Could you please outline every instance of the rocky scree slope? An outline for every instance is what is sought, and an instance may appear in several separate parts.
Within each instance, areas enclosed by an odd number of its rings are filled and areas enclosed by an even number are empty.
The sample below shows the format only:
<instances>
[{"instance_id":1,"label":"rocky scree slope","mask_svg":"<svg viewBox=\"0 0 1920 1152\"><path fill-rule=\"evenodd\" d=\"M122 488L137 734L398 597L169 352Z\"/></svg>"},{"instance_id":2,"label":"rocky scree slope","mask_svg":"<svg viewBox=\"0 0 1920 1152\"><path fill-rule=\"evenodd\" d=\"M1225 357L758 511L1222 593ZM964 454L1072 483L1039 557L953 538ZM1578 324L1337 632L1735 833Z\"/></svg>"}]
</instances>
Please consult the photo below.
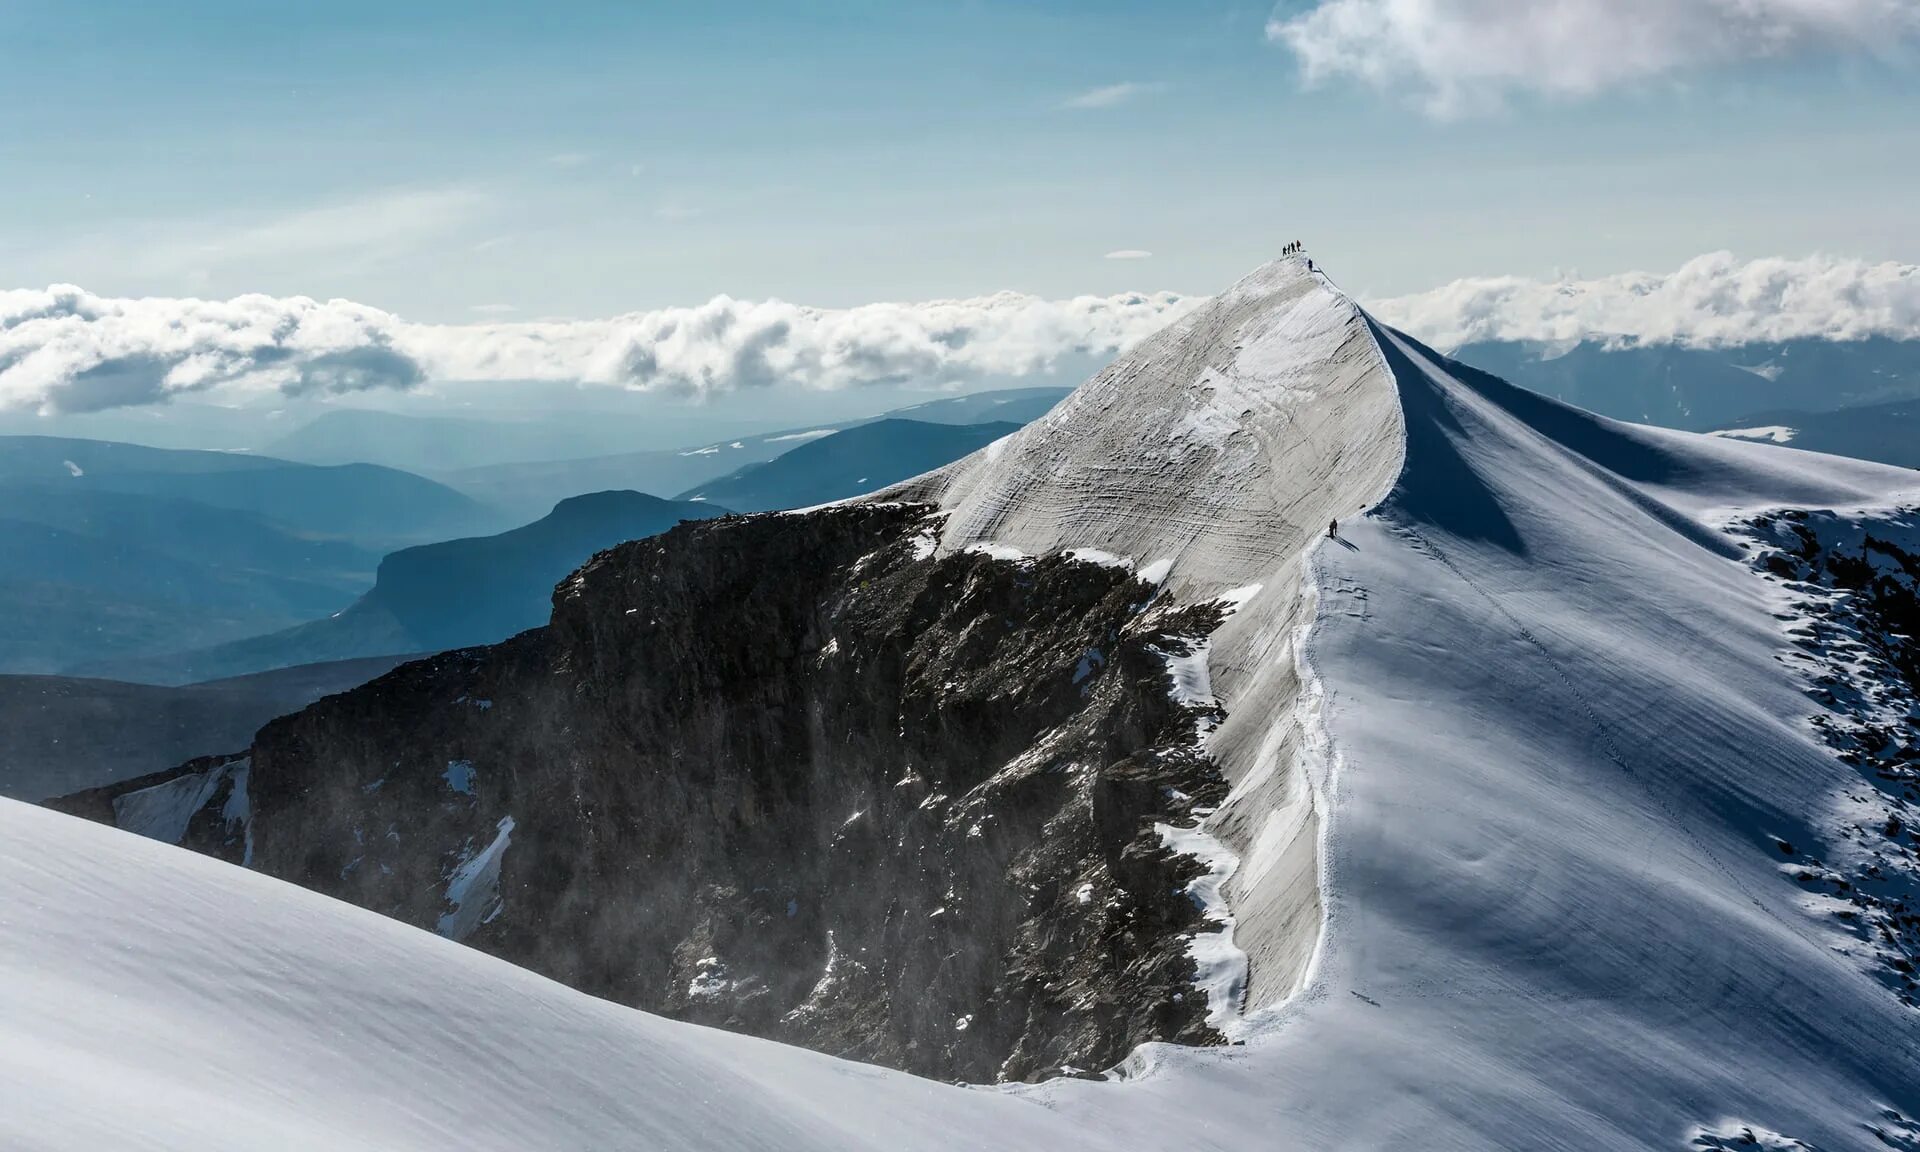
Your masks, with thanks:
<instances>
[{"instance_id":1,"label":"rocky scree slope","mask_svg":"<svg viewBox=\"0 0 1920 1152\"><path fill-rule=\"evenodd\" d=\"M1184 888L1201 866L1165 846L1156 824L1189 823L1225 792L1194 734L1219 718L1211 702L1171 693L1169 663L1192 655L1225 615L1220 604L1179 605L1126 569L1055 556L1038 562L932 549L941 518L923 505L871 505L691 524L599 554L556 592L552 624L497 646L441 654L266 726L247 753L60 802L66 810L144 830L456 938L595 994L663 1013L950 1079L1015 1080L1108 1067L1145 1040L1216 1042L1187 942L1208 924Z\"/></svg>"}]
</instances>

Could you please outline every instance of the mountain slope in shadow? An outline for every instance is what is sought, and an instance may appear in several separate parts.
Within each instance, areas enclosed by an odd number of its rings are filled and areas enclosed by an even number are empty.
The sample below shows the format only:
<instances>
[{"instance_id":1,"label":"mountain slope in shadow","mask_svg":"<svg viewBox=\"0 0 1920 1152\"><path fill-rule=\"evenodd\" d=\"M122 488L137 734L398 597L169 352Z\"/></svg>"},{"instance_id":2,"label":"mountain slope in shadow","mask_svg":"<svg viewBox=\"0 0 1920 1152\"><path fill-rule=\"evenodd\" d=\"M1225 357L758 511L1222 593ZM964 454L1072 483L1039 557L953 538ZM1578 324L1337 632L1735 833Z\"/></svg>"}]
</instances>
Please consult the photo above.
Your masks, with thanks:
<instances>
[{"instance_id":1,"label":"mountain slope in shadow","mask_svg":"<svg viewBox=\"0 0 1920 1152\"><path fill-rule=\"evenodd\" d=\"M888 418L841 431L797 447L771 461L751 466L683 493L681 499L716 503L743 513L812 506L862 495L943 466L1019 429L1018 423L945 424L895 418Z\"/></svg>"}]
</instances>

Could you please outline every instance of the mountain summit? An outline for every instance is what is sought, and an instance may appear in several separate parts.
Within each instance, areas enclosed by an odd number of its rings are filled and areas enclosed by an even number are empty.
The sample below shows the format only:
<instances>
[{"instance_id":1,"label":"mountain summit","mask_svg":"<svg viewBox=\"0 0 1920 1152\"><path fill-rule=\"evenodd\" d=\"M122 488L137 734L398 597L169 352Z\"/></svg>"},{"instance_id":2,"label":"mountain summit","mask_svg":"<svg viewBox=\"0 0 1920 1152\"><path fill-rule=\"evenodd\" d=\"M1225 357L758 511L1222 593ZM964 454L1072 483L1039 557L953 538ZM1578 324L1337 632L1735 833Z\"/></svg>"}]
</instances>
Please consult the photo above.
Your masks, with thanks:
<instances>
[{"instance_id":1,"label":"mountain summit","mask_svg":"<svg viewBox=\"0 0 1920 1152\"><path fill-rule=\"evenodd\" d=\"M1016 1092L965 1091L630 1014L296 890L0 804L0 890L17 894L0 951L0 1010L10 1047L83 1054L22 1070L36 1099L76 1098L113 1061L187 1094L205 1039L180 1021L222 1021L222 1118L173 1121L208 1146L259 1144L314 1125L358 1146L448 1146L485 1117L490 1146L599 1146L634 1138L693 1146L1115 1148L1895 1148L1920 1146L1915 979L1920 871L1909 808L1920 798L1914 635L1920 542L1911 472L1615 422L1512 388L1380 325L1296 257L1268 265L1108 367L1041 420L940 471L865 500L804 513L712 520L604 552L556 590L552 623L501 645L437 656L267 726L248 750L65 805L347 899L626 1003L947 1078L1048 1081ZM338 1111L331 1101L365 1079L424 1085L409 1107ZM94 1108L96 1137L150 1130L141 1105ZM88 1146L30 1114L20 1143ZM97 915L49 919L85 898Z\"/></svg>"}]
</instances>

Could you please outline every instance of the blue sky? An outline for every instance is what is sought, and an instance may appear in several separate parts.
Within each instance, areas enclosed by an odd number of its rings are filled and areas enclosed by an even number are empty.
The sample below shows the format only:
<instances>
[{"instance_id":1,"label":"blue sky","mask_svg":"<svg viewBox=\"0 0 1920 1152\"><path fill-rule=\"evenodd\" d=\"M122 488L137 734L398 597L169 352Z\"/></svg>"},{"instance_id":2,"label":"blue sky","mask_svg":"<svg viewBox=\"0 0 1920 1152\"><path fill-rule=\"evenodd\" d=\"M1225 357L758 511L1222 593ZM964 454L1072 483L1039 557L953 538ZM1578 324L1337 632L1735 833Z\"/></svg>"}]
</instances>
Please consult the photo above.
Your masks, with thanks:
<instances>
[{"instance_id":1,"label":"blue sky","mask_svg":"<svg viewBox=\"0 0 1920 1152\"><path fill-rule=\"evenodd\" d=\"M1337 74L1307 85L1298 54L1265 30L1315 7L1199 3L409 4L77 3L0 7L0 288L71 282L103 295L338 295L428 321L606 315L730 295L838 306L1021 290L1051 297L1132 289L1210 292L1299 237L1354 291L1401 294L1467 275L1667 269L1715 248L1753 256L1829 252L1880 260L1920 260L1920 90L1909 55L1820 49L1689 60L1576 95L1515 90L1465 114L1439 114L1418 92Z\"/></svg>"}]
</instances>

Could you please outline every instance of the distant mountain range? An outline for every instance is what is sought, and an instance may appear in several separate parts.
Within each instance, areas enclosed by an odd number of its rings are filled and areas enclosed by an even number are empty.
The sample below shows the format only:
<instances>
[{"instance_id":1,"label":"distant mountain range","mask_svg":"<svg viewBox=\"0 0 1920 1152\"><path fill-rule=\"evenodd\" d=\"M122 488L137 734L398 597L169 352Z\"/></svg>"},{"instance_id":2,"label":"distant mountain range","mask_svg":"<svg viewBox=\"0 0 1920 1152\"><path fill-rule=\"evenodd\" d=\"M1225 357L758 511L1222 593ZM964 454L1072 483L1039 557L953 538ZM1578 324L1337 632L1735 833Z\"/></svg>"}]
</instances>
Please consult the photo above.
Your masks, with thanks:
<instances>
[{"instance_id":1,"label":"distant mountain range","mask_svg":"<svg viewBox=\"0 0 1920 1152\"><path fill-rule=\"evenodd\" d=\"M1920 401L1904 400L1825 412L1789 411L1757 412L1740 420L1737 427L1717 430L1715 434L1727 437L1785 444L1795 448L1861 458L1912 468L1920 468Z\"/></svg>"},{"instance_id":2,"label":"distant mountain range","mask_svg":"<svg viewBox=\"0 0 1920 1152\"><path fill-rule=\"evenodd\" d=\"M291 666L396 653L436 651L498 641L547 621L554 586L595 552L622 542L656 534L683 520L723 515L726 509L710 504L677 502L633 492L615 490L564 500L541 520L495 536L457 539L398 551L381 560L373 588L336 614L284 629L196 650L82 666L76 672L146 683L179 684Z\"/></svg>"},{"instance_id":3,"label":"distant mountain range","mask_svg":"<svg viewBox=\"0 0 1920 1152\"><path fill-rule=\"evenodd\" d=\"M190 500L209 507L252 513L307 535L345 539L372 546L416 543L502 527L498 514L448 486L404 471L365 463L319 466L248 454L153 448L122 443L35 436L0 436L0 484L68 492L95 491Z\"/></svg>"},{"instance_id":4,"label":"distant mountain range","mask_svg":"<svg viewBox=\"0 0 1920 1152\"><path fill-rule=\"evenodd\" d=\"M296 711L320 698L358 686L388 671L406 657L389 657L288 668L253 676L174 687L57 676L0 676L0 797L29 801L114 783L171 767L180 761L244 746L267 720Z\"/></svg>"},{"instance_id":5,"label":"distant mountain range","mask_svg":"<svg viewBox=\"0 0 1920 1152\"><path fill-rule=\"evenodd\" d=\"M1451 353L1457 359L1536 391L1618 419L1695 431L1711 431L1735 426L1768 409L1822 412L1920 396L1920 342L1877 338L1854 341L1804 340L1704 349L1671 344L1615 347L1589 340L1566 348L1533 343L1491 342L1467 344Z\"/></svg>"},{"instance_id":6,"label":"distant mountain range","mask_svg":"<svg viewBox=\"0 0 1920 1152\"><path fill-rule=\"evenodd\" d=\"M751 465L682 494L681 500L709 502L743 512L806 507L861 495L942 466L1019 429L1022 424L1007 422L948 424L889 418L863 424L801 445L770 461Z\"/></svg>"},{"instance_id":7,"label":"distant mountain range","mask_svg":"<svg viewBox=\"0 0 1920 1152\"><path fill-rule=\"evenodd\" d=\"M1028 388L941 398L907 409L915 416L791 430L685 448L537 464L501 465L450 474L470 492L374 463L316 465L242 453L177 450L55 437L0 437L0 599L14 609L0 623L0 673L70 673L173 685L285 666L492 642L545 621L552 585L598 549L662 530L681 519L824 502L863 493L955 459L1052 407L1064 389ZM504 424L338 411L295 433L307 451L350 453L357 436L373 448L411 434L423 445L500 434ZM679 503L641 494L644 489L701 497ZM487 536L517 519L526 527Z\"/></svg>"},{"instance_id":8,"label":"distant mountain range","mask_svg":"<svg viewBox=\"0 0 1920 1152\"><path fill-rule=\"evenodd\" d=\"M317 464L372 463L430 474L511 463L586 457L630 451L648 440L653 448L672 434L631 415L601 414L597 419L576 415L569 419L517 419L395 413L380 410L347 408L329 411L259 448L264 455Z\"/></svg>"},{"instance_id":9,"label":"distant mountain range","mask_svg":"<svg viewBox=\"0 0 1920 1152\"><path fill-rule=\"evenodd\" d=\"M467 469L440 474L443 482L509 515L527 518L538 516L561 501L584 492L611 490L675 493L731 473L745 465L769 461L807 441L831 435L843 426L836 425L753 436L679 449L638 451L604 456Z\"/></svg>"},{"instance_id":10,"label":"distant mountain range","mask_svg":"<svg viewBox=\"0 0 1920 1152\"><path fill-rule=\"evenodd\" d=\"M539 516L562 499L585 492L622 488L655 493L687 493L750 466L771 461L800 446L877 419L904 418L921 423L970 424L988 420L1025 423L1047 412L1069 391L1062 387L995 390L933 400L863 420L830 423L713 441L688 447L463 469L437 474L445 483L509 515L524 518Z\"/></svg>"},{"instance_id":11,"label":"distant mountain range","mask_svg":"<svg viewBox=\"0 0 1920 1152\"><path fill-rule=\"evenodd\" d=\"M158 449L99 441L26 436L0 438L0 605L0 673L49 673L80 664L203 647L278 629L341 609L370 584L379 555L396 546L496 527L499 517L470 498L420 476L373 466L320 467L231 453Z\"/></svg>"},{"instance_id":12,"label":"distant mountain range","mask_svg":"<svg viewBox=\"0 0 1920 1152\"><path fill-rule=\"evenodd\" d=\"M1072 389L1056 387L1034 387L980 392L944 398L892 410L875 419L895 417L930 423L967 424L994 422L1028 423L1044 415L1059 403Z\"/></svg>"}]
</instances>

